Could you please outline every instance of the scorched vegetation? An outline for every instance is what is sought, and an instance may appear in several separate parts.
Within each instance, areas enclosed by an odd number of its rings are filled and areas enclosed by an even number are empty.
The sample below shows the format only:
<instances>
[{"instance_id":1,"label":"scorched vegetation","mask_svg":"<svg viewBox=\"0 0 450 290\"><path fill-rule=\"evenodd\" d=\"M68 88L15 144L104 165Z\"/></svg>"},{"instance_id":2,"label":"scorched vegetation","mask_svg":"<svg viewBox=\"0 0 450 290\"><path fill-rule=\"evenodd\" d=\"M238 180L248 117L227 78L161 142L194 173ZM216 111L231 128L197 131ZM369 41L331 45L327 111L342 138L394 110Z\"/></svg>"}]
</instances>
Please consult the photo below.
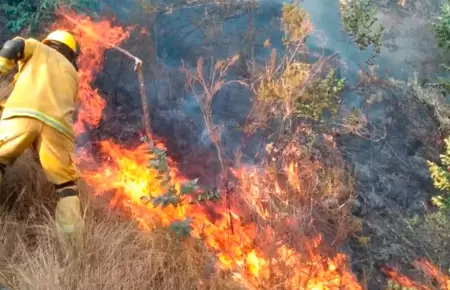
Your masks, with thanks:
<instances>
[{"instance_id":1,"label":"scorched vegetation","mask_svg":"<svg viewBox=\"0 0 450 290\"><path fill-rule=\"evenodd\" d=\"M342 136L377 143L386 142L386 132L377 131L364 107L344 108L344 95L352 89L341 73L341 64L338 53L318 56L311 51L308 42L315 29L310 16L298 3L287 3L278 7L275 24L279 39L260 38L255 12L261 4L254 1L221 2L189 1L162 5L159 1L126 1L136 11L128 16L147 23L147 27L121 25L108 18L100 20L85 8L99 9L98 1L2 1L9 28L16 32L43 20L45 28L65 28L74 32L83 48L79 61L80 99L75 128L80 141L77 159L81 172L87 229L77 245L68 244L55 232L50 213L53 205L52 188L44 179L30 150L8 173L1 189L0 228L0 287L15 289L373 289L408 287L415 289L445 289L450 283L447 273L436 266L436 259L417 259L415 265L425 276L423 281L415 282L394 268L369 262L356 272L348 247L350 242L365 250L371 247L371 234L362 215L364 198L358 198L358 173L350 164L341 143ZM192 97L199 109L202 131L195 132L208 138L191 147L205 147L208 154L198 148L189 155L181 157L170 151L186 135L180 134L172 138L159 136L146 129L159 130L150 121L159 121L144 109L128 113L140 116L131 123L110 121L119 115L112 106L113 94L95 88L97 76L103 73L105 55L113 48L135 61L134 55L119 47L137 35L140 44L150 39L149 47L139 49L143 62L126 64L144 70L148 85L130 69L122 69L117 80L130 74L138 89L119 107L128 105L141 96L142 106L155 106L168 99L179 105L183 95ZM202 56L182 61L176 72L183 84L177 87L158 51L158 29L157 20L187 10L194 11L193 29L185 34L200 33L205 40L200 49ZM371 64L381 51L384 27L375 25L377 10L366 1L341 1L341 14L344 32L362 51L372 47ZM247 30L237 36L246 44L219 60L214 54L225 23L244 16ZM238 92L244 92L249 105L232 129L219 118L213 105L222 102L221 112L231 110L232 102L222 100L229 95L237 103ZM433 180L439 189L448 190L448 172L430 162ZM240 132L242 144L231 152L225 138L228 129ZM166 90L156 90L156 98L147 98L145 92L161 83L170 83ZM441 44L445 43L444 16L436 26ZM443 210L448 209L447 194L433 199ZM200 165L203 178L193 176L194 162ZM382 82L367 73L364 85ZM381 279L372 272L384 273L389 279ZM180 113L176 116L186 123L191 122ZM117 128L112 137L107 135L111 127ZM425 224L418 217L409 223ZM441 162L448 166L447 151ZM185 166L183 157L193 162Z\"/></svg>"}]
</instances>

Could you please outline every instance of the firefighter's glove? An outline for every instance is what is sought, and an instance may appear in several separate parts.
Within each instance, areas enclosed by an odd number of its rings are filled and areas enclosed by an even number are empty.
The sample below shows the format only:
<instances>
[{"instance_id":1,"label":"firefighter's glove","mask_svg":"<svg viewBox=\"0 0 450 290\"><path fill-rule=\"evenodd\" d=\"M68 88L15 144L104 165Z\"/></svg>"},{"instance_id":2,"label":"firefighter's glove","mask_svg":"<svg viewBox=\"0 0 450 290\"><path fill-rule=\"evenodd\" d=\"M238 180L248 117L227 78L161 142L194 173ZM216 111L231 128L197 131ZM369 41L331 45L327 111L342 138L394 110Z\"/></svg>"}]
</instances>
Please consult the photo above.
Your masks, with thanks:
<instances>
[{"instance_id":1,"label":"firefighter's glove","mask_svg":"<svg viewBox=\"0 0 450 290\"><path fill-rule=\"evenodd\" d=\"M9 59L4 57L0 56L0 75L7 74L14 69L16 65L15 61Z\"/></svg>"},{"instance_id":2,"label":"firefighter's glove","mask_svg":"<svg viewBox=\"0 0 450 290\"><path fill-rule=\"evenodd\" d=\"M56 206L55 216L55 220L58 227L63 233L72 235L76 235L80 234L84 225L81 209L81 204L80 200L78 196L70 196L68 197L64 197L59 200Z\"/></svg>"}]
</instances>

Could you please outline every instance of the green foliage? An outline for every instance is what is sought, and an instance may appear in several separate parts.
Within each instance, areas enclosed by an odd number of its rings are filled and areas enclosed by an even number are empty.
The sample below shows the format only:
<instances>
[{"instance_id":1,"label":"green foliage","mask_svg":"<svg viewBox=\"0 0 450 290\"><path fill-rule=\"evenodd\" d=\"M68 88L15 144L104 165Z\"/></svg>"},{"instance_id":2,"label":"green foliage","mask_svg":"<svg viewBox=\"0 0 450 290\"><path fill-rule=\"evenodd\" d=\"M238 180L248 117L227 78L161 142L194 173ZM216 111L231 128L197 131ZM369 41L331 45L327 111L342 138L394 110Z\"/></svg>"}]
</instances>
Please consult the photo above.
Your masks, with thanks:
<instances>
[{"instance_id":1,"label":"green foliage","mask_svg":"<svg viewBox=\"0 0 450 290\"><path fill-rule=\"evenodd\" d=\"M220 199L220 192L216 190L212 190L214 191L206 191L202 193L197 194L196 196L196 200L200 202L205 201L219 201Z\"/></svg>"},{"instance_id":2,"label":"green foliage","mask_svg":"<svg viewBox=\"0 0 450 290\"><path fill-rule=\"evenodd\" d=\"M446 0L441 7L439 15L434 18L431 22L431 26L434 32L437 42L438 46L444 54L448 53L450 50L450 4L448 0ZM450 81L448 77L438 77L438 82L443 92L447 94L450 92ZM443 69L445 73L450 72L450 66L445 63L441 63L440 65Z\"/></svg>"},{"instance_id":3,"label":"green foliage","mask_svg":"<svg viewBox=\"0 0 450 290\"><path fill-rule=\"evenodd\" d=\"M7 28L14 32L18 32L23 29L29 27L34 30L38 24L43 21L49 21L53 18L53 14L56 8L61 5L75 9L94 9L98 8L99 0L0 0L0 10L4 12L8 19Z\"/></svg>"},{"instance_id":4,"label":"green foliage","mask_svg":"<svg viewBox=\"0 0 450 290\"><path fill-rule=\"evenodd\" d=\"M425 250L428 254L431 261L435 264L441 264L441 267L448 267L450 264L447 262L450 255L450 226L448 214L442 211L438 211L422 215L416 214L414 217L406 219L406 221L414 231L412 238L420 240L423 246L424 244Z\"/></svg>"},{"instance_id":5,"label":"green foliage","mask_svg":"<svg viewBox=\"0 0 450 290\"><path fill-rule=\"evenodd\" d=\"M288 99L292 99L294 103L293 110L296 117L318 121L321 120L322 114L327 111L331 113L332 117L336 115L340 101L339 94L344 89L345 83L345 79L340 79L336 77L336 72L334 69L330 70L325 78L310 82L308 82L308 77L310 65L303 63L297 62L288 65L280 77L276 78L268 78L260 85L258 98L261 100L270 101L278 101L283 102Z\"/></svg>"},{"instance_id":6,"label":"green foliage","mask_svg":"<svg viewBox=\"0 0 450 290\"><path fill-rule=\"evenodd\" d=\"M431 25L437 40L438 47L446 54L450 49L450 4L448 0L441 6L440 14L431 21ZM444 92L450 92L450 80L446 77L439 77L439 83ZM445 72L449 72L450 68L447 64L443 63L441 65Z\"/></svg>"},{"instance_id":7,"label":"green foliage","mask_svg":"<svg viewBox=\"0 0 450 290\"><path fill-rule=\"evenodd\" d=\"M439 16L434 19L431 24L435 33L439 47L445 51L448 51L450 48L450 5L447 0L441 7L441 11Z\"/></svg>"},{"instance_id":8,"label":"green foliage","mask_svg":"<svg viewBox=\"0 0 450 290\"><path fill-rule=\"evenodd\" d=\"M150 150L150 151L155 156L150 159L149 164L151 168L158 170L160 174L164 174L164 177L168 180L170 180L170 177L168 163L165 151L156 147L155 147Z\"/></svg>"},{"instance_id":9,"label":"green foliage","mask_svg":"<svg viewBox=\"0 0 450 290\"><path fill-rule=\"evenodd\" d=\"M337 114L338 109L338 105L340 101L339 94L344 89L345 83L345 79L340 79L336 78L336 72L333 68L328 74L326 78L314 82L307 87L304 94L301 99L298 99L295 104L295 111L297 116L301 118L309 118L319 122L324 111L329 111L333 117Z\"/></svg>"},{"instance_id":10,"label":"green foliage","mask_svg":"<svg viewBox=\"0 0 450 290\"><path fill-rule=\"evenodd\" d=\"M157 170L158 174L157 179L159 181L162 188L167 188L166 192L157 196L144 197L140 200L147 202L151 202L154 207L160 206L163 208L170 206L177 207L182 207L186 197L190 196L191 200L191 203L203 202L207 200L215 201L220 199L219 193L215 191L211 192L207 191L199 193L200 188L198 184L198 178L190 180L182 184L180 190L178 191L172 179L167 157L166 152L159 148L153 146L149 143L149 153L151 157L149 160L149 168ZM173 231L177 238L182 238L190 235L192 229L191 225L192 219L188 217L183 221L174 221L168 228ZM143 138L142 141L148 143L147 138Z\"/></svg>"},{"instance_id":11,"label":"green foliage","mask_svg":"<svg viewBox=\"0 0 450 290\"><path fill-rule=\"evenodd\" d=\"M341 20L345 29L349 35L362 51L372 45L374 49L372 56L373 59L381 50L381 38L385 28L381 25L376 29L372 28L377 20L376 15L377 9L370 4L371 0L346 0L341 3Z\"/></svg>"},{"instance_id":12,"label":"green foliage","mask_svg":"<svg viewBox=\"0 0 450 290\"><path fill-rule=\"evenodd\" d=\"M189 181L184 184L182 184L181 189L181 193L184 194L190 194L198 190L198 184L197 186L198 180L199 179L195 179L190 181Z\"/></svg>"},{"instance_id":13,"label":"green foliage","mask_svg":"<svg viewBox=\"0 0 450 290\"><path fill-rule=\"evenodd\" d=\"M182 199L179 195L178 197L176 190L175 189L171 187L167 193L157 196L152 198L152 202L155 207L159 206L163 207L163 208L168 206L171 205L175 207L181 205Z\"/></svg>"},{"instance_id":14,"label":"green foliage","mask_svg":"<svg viewBox=\"0 0 450 290\"><path fill-rule=\"evenodd\" d=\"M443 212L449 212L450 208L450 173L447 168L450 168L450 136L444 140L446 149L444 153L440 155L441 163L445 168L442 167L433 162L427 161L429 168L434 187L442 191L442 194L435 196L432 200L434 204L440 208Z\"/></svg>"},{"instance_id":15,"label":"green foliage","mask_svg":"<svg viewBox=\"0 0 450 290\"><path fill-rule=\"evenodd\" d=\"M169 227L170 230L175 234L176 238L181 239L190 236L190 234L192 230L192 225L191 227L192 220L191 218L187 218L183 221L174 221Z\"/></svg>"},{"instance_id":16,"label":"green foliage","mask_svg":"<svg viewBox=\"0 0 450 290\"><path fill-rule=\"evenodd\" d=\"M275 75L270 72L266 79L262 82L259 88L259 99L270 101L275 100L279 100L281 101L291 97L293 93L297 92L301 87L305 85L308 77L308 73L310 69L310 65L303 63L299 62L295 62L286 65L283 72L278 76ZM271 71L273 69L268 69Z\"/></svg>"},{"instance_id":17,"label":"green foliage","mask_svg":"<svg viewBox=\"0 0 450 290\"><path fill-rule=\"evenodd\" d=\"M417 288L413 287L409 287L403 286L399 284L392 280L389 280L388 283L387 288L386 286L385 290L418 290Z\"/></svg>"},{"instance_id":18,"label":"green foliage","mask_svg":"<svg viewBox=\"0 0 450 290\"><path fill-rule=\"evenodd\" d=\"M336 78L336 71L332 68L324 78L317 70L322 68L322 60L316 63L307 63L304 56L307 49L305 42L307 37L311 31L309 16L304 10L298 8L298 4L284 4L281 19L284 31L284 37L285 49L281 58L277 58L277 54L274 49L265 67L265 71L258 84L257 95L258 107L265 121L272 117L285 119L292 118L297 118L315 121L321 121L324 113L329 112L332 117L336 116L340 103L339 95L345 87L345 79Z\"/></svg>"}]
</instances>

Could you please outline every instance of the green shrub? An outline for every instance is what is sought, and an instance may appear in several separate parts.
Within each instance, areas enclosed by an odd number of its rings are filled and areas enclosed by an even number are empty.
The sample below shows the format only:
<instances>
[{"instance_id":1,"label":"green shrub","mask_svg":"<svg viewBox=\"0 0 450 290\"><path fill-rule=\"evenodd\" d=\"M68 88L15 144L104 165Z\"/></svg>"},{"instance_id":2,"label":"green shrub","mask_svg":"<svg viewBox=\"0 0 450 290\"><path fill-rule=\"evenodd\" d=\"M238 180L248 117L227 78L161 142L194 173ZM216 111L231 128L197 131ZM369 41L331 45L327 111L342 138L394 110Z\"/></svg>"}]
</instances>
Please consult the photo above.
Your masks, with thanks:
<instances>
[{"instance_id":1,"label":"green shrub","mask_svg":"<svg viewBox=\"0 0 450 290\"><path fill-rule=\"evenodd\" d=\"M5 13L8 20L7 24L7 28L14 32L18 32L26 28L35 29L40 22L45 21L50 21L53 17L55 9L61 5L75 9L94 9L98 8L99 2L98 0L0 0L0 10Z\"/></svg>"},{"instance_id":2,"label":"green shrub","mask_svg":"<svg viewBox=\"0 0 450 290\"><path fill-rule=\"evenodd\" d=\"M439 16L435 17L431 24L436 36L437 40L438 46L445 51L448 51L450 48L450 5L448 1L447 1L441 6L441 10Z\"/></svg>"},{"instance_id":3,"label":"green shrub","mask_svg":"<svg viewBox=\"0 0 450 290\"><path fill-rule=\"evenodd\" d=\"M333 68L324 79L317 80L308 85L302 98L295 103L295 112L298 117L303 118L310 118L316 121L320 120L323 113L328 111L334 118L337 113L340 100L340 94L344 88L345 84L345 79L337 78L336 76L336 72Z\"/></svg>"},{"instance_id":4,"label":"green shrub","mask_svg":"<svg viewBox=\"0 0 450 290\"><path fill-rule=\"evenodd\" d=\"M161 186L166 189L166 193L156 196L152 196L150 192L148 196L141 197L141 202L150 203L155 207L165 208L169 206L172 206L176 208L182 208L186 198L190 197L190 203L201 203L207 201L218 201L220 196L218 191L200 191L200 187L198 184L198 179L190 180L182 184L180 190L177 189L172 179L167 157L166 152L163 150L153 146L151 142L146 139L148 138L143 138L143 140L148 146L149 150L148 152L150 157L148 167L158 172L157 180L158 179ZM181 239L190 235L192 228L191 223L193 218L187 217L183 220L173 221L168 228L174 233L177 238Z\"/></svg>"},{"instance_id":5,"label":"green shrub","mask_svg":"<svg viewBox=\"0 0 450 290\"><path fill-rule=\"evenodd\" d=\"M432 198L433 203L441 209L442 211L449 212L450 208L450 171L449 173L450 165L450 136L443 141L445 141L446 149L444 153L440 155L440 157L443 167L433 162L427 161L429 168L434 187L440 190L442 193Z\"/></svg>"},{"instance_id":6,"label":"green shrub","mask_svg":"<svg viewBox=\"0 0 450 290\"><path fill-rule=\"evenodd\" d=\"M288 120L294 118L316 122L320 122L324 113L329 113L334 117L339 109L340 101L340 94L344 88L345 80L337 77L334 69L323 71L322 59L313 63L306 62L304 57L307 53L306 39L313 28L309 16L304 10L293 4L284 4L282 11L281 23L284 34L283 41L286 49L278 56L274 48L270 57L266 64L257 89L257 108L263 117ZM325 71L325 77L322 76Z\"/></svg>"},{"instance_id":7,"label":"green shrub","mask_svg":"<svg viewBox=\"0 0 450 290\"><path fill-rule=\"evenodd\" d=\"M369 0L346 0L341 2L341 21L345 30L362 51L370 46L375 47L371 58L373 58L381 51L381 38L385 28L381 25L376 29L372 28L377 20L376 15L377 9L369 3L373 2Z\"/></svg>"}]
</instances>

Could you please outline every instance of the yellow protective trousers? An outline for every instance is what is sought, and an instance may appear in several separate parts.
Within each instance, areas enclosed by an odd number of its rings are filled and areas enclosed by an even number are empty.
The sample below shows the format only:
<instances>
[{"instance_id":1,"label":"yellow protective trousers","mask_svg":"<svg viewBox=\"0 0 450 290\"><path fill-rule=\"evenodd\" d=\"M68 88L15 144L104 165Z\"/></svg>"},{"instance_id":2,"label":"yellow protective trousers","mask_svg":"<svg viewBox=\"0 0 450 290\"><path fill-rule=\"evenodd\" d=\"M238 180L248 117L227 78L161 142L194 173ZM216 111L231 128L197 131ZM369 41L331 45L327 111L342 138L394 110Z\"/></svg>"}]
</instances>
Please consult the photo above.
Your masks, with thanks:
<instances>
[{"instance_id":1,"label":"yellow protective trousers","mask_svg":"<svg viewBox=\"0 0 450 290\"><path fill-rule=\"evenodd\" d=\"M52 127L37 119L29 117L13 117L0 120L0 162L3 172L6 166L12 166L15 161L27 148L32 147L37 151L41 165L49 181L56 185L56 190L60 198L56 206L55 213L55 219L59 229L66 233L71 235L80 233L84 224L82 216L80 200L78 196L78 189L76 183L79 175L73 157L75 145L73 140Z\"/></svg>"},{"instance_id":2,"label":"yellow protective trousers","mask_svg":"<svg viewBox=\"0 0 450 290\"><path fill-rule=\"evenodd\" d=\"M50 126L37 119L29 117L13 117L0 120L0 163L10 167L15 161L27 148L32 147L37 151L41 165L49 181L56 185L63 184L78 179L78 174L73 157L75 146L74 141Z\"/></svg>"}]
</instances>

